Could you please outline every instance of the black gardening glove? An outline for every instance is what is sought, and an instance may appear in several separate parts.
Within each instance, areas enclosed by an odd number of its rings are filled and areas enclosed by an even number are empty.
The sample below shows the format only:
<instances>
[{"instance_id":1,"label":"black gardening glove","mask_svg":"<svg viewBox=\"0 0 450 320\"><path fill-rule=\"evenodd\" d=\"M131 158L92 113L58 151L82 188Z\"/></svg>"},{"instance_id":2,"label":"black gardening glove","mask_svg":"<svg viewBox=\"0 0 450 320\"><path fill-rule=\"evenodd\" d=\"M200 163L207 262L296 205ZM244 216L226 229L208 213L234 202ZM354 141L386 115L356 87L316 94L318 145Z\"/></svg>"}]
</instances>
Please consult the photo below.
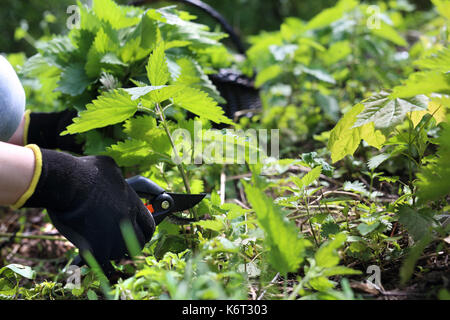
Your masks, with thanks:
<instances>
[{"instance_id":1,"label":"black gardening glove","mask_svg":"<svg viewBox=\"0 0 450 320\"><path fill-rule=\"evenodd\" d=\"M25 202L24 207L31 207L46 208L53 223L60 233L82 251L89 250L103 269L104 273L110 274L112 270L109 260L119 260L127 256L127 250L120 228L121 222L128 220L131 224L141 248L150 240L155 230L155 224L154 219L133 189L127 184L113 159L105 156L98 156L76 157L60 152L38 148L37 146L27 146L33 148L37 159L36 168L39 168L39 150L42 156L42 170L36 187L31 197Z\"/></svg>"},{"instance_id":2,"label":"black gardening glove","mask_svg":"<svg viewBox=\"0 0 450 320\"><path fill-rule=\"evenodd\" d=\"M61 136L60 133L64 131L68 125L72 124L72 119L77 117L77 110L66 110L61 112L47 113L39 113L33 112L29 114L28 131L25 144L35 144L42 148L51 149L58 149L78 154L83 154L83 147L84 143L79 141L79 137L72 135Z\"/></svg>"}]
</instances>

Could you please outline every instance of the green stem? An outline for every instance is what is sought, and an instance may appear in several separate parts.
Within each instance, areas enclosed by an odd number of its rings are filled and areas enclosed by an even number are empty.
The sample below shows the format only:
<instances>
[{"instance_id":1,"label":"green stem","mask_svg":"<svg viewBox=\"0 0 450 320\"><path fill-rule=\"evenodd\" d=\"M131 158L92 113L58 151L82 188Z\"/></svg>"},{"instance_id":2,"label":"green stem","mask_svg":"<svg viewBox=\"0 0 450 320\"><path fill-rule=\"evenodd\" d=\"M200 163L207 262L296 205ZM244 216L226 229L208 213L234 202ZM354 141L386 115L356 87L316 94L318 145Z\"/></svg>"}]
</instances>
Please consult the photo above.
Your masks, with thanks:
<instances>
[{"instance_id":1,"label":"green stem","mask_svg":"<svg viewBox=\"0 0 450 320\"><path fill-rule=\"evenodd\" d=\"M186 190L189 195L191 192L189 181L178 153L176 146L168 128L166 119L163 112L158 102L156 105L156 109L160 117L163 126L167 136L169 140L175 155L177 164L176 165L181 176ZM196 220L198 220L198 216L196 210L194 209L190 209L191 217L192 217Z\"/></svg>"},{"instance_id":2,"label":"green stem","mask_svg":"<svg viewBox=\"0 0 450 320\"><path fill-rule=\"evenodd\" d=\"M24 239L37 239L41 240L60 241L68 241L67 239L60 237L51 236L39 235L26 235L22 234L4 233L0 233L0 237L6 237L11 238L11 237L15 238Z\"/></svg>"}]
</instances>

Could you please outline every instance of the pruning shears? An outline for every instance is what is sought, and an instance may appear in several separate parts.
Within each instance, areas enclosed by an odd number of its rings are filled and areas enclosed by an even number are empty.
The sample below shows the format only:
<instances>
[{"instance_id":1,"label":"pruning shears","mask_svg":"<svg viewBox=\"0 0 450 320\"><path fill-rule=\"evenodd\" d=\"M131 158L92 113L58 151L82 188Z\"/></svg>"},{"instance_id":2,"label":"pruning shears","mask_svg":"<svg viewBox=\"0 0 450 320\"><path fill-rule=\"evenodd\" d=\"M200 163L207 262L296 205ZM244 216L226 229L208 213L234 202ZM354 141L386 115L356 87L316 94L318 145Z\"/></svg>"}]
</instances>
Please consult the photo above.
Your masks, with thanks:
<instances>
[{"instance_id":1,"label":"pruning shears","mask_svg":"<svg viewBox=\"0 0 450 320\"><path fill-rule=\"evenodd\" d=\"M147 200L146 206L149 212L153 217L156 225L160 224L166 217L172 223L180 225L186 225L196 222L196 220L177 216L173 213L185 211L197 205L207 194L187 194L169 193L151 180L142 176L136 176L125 180L130 186L138 195L138 196ZM81 256L77 256L72 263L74 265L80 266L84 263Z\"/></svg>"},{"instance_id":2,"label":"pruning shears","mask_svg":"<svg viewBox=\"0 0 450 320\"><path fill-rule=\"evenodd\" d=\"M141 198L147 199L146 207L153 216L156 226L166 218L173 223L181 225L189 224L195 222L195 219L184 218L174 215L174 213L184 211L194 207L196 205L207 195L205 194L187 194L171 193L167 192L161 187L151 180L142 176L136 176L125 180Z\"/></svg>"}]
</instances>

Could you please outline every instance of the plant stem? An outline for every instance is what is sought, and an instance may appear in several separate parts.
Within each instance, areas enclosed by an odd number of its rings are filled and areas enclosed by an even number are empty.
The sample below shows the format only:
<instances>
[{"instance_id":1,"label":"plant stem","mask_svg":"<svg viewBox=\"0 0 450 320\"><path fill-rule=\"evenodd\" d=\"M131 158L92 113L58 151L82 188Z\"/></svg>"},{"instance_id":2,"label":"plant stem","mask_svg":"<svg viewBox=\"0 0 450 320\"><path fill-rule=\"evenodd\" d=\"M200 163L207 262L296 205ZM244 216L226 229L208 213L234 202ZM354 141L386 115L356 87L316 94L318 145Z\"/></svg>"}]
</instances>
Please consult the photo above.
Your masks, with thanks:
<instances>
[{"instance_id":1,"label":"plant stem","mask_svg":"<svg viewBox=\"0 0 450 320\"><path fill-rule=\"evenodd\" d=\"M177 164L176 165L181 176L187 193L190 194L191 192L189 181L180 158L176 146L168 128L166 119L163 112L160 107L159 103L156 104L156 109L159 115L166 134L168 137L174 153L175 153L176 159ZM198 220L198 216L196 210L194 209L189 209L189 210L191 214L191 219L192 217L196 220Z\"/></svg>"},{"instance_id":2,"label":"plant stem","mask_svg":"<svg viewBox=\"0 0 450 320\"><path fill-rule=\"evenodd\" d=\"M0 237L16 238L25 239L37 239L41 240L60 241L68 241L67 239L60 237L51 236L41 235L26 235L22 234L4 233L0 233Z\"/></svg>"}]
</instances>

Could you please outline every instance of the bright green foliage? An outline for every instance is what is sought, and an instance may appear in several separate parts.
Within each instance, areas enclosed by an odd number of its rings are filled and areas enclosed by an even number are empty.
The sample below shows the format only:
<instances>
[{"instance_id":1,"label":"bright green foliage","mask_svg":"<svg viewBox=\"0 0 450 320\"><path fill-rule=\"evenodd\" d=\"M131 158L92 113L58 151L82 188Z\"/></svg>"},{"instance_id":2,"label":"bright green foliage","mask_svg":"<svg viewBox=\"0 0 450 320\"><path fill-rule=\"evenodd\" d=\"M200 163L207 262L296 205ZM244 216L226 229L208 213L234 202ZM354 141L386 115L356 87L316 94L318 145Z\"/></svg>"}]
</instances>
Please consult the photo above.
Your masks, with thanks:
<instances>
[{"instance_id":1,"label":"bright green foliage","mask_svg":"<svg viewBox=\"0 0 450 320\"><path fill-rule=\"evenodd\" d=\"M222 108L206 93L197 89L188 87L182 87L179 94L175 96L173 100L175 104L195 114L201 118L207 119L217 123L223 123L233 125L233 122L225 116Z\"/></svg>"},{"instance_id":2,"label":"bright green foliage","mask_svg":"<svg viewBox=\"0 0 450 320\"><path fill-rule=\"evenodd\" d=\"M416 210L412 208L404 206L399 209L399 222L405 226L411 236L417 241L421 239L426 235L430 233L433 222L432 213L429 209L425 208L420 210Z\"/></svg>"},{"instance_id":3,"label":"bright green foliage","mask_svg":"<svg viewBox=\"0 0 450 320\"><path fill-rule=\"evenodd\" d=\"M277 30L249 37L248 59L237 58L219 42L225 35L193 21L195 17L172 6L155 9L118 6L113 0L96 0L93 9L81 5L81 29L71 29L67 36L48 36L36 42L37 54L26 61L22 54L7 56L20 72L31 109L45 111L75 108L80 114L67 129L66 134L83 133L76 138L86 141L85 154L112 156L127 176L142 174L171 192L208 193L207 197L191 212L176 213L184 218L198 216L199 220L188 227L175 225L167 219L159 225L152 239L140 253L128 229L123 229L133 261L115 266L123 277L110 286L93 261L83 268L81 289L62 285L62 271L49 282L49 270L38 267L25 270L28 275L36 274L34 281L9 268L0 269L0 298L32 299L256 299L261 295L263 299L358 299L345 276L361 282L368 278L357 270L376 263L383 271L404 262L399 275L403 283L419 270L415 266L422 253L432 241L432 249L439 253L448 247L448 231L440 218L447 216L449 145L448 109L450 105L448 73L449 67L447 1L434 1L437 9L424 14L405 1L378 2L379 17L368 4L353 0L339 0L334 7L322 10L309 22L296 17L287 18ZM221 68L232 68L254 77L261 94L262 109L240 119L235 129L280 129L281 160L262 156L256 164L249 164L250 156L261 150L254 138L227 130L211 130L212 124L233 125L218 104L226 103L209 77ZM223 141L228 148L246 149L240 163L236 164L236 155L222 154ZM176 156L189 160L203 158L205 165L175 164ZM191 134L189 141L174 131L182 128ZM329 164L329 156L334 163L352 154L334 167ZM191 144L196 138L202 138L203 146ZM21 27L17 36L26 37L27 31ZM202 123L202 132L194 131L198 122Z\"/></svg>"},{"instance_id":4,"label":"bright green foliage","mask_svg":"<svg viewBox=\"0 0 450 320\"><path fill-rule=\"evenodd\" d=\"M389 94L384 92L383 92L361 102L364 106L364 110L357 115L357 120L353 127L360 127L368 123L373 122L376 129L386 129L395 127L398 124L403 122L407 114L413 111L427 110L428 100L425 96L418 96L411 99L390 99Z\"/></svg>"},{"instance_id":5,"label":"bright green foliage","mask_svg":"<svg viewBox=\"0 0 450 320\"><path fill-rule=\"evenodd\" d=\"M288 222L284 217L285 213L269 198L265 196L263 192L257 187L244 182L246 193L249 201L256 213L259 222L265 233L268 250L269 260L272 266L278 271L283 274L296 271L300 264L303 260L305 255L305 249L311 245L308 240L299 238L298 232L293 224Z\"/></svg>"},{"instance_id":6,"label":"bright green foliage","mask_svg":"<svg viewBox=\"0 0 450 320\"><path fill-rule=\"evenodd\" d=\"M86 106L86 111L82 111L79 116L79 118L74 118L74 124L70 125L63 134L71 133L70 134L85 132L96 128L100 128L122 122L127 119L133 116L137 110L137 103L131 99L131 97L123 90L114 90L116 91L106 93L101 96L90 104Z\"/></svg>"},{"instance_id":7,"label":"bright green foliage","mask_svg":"<svg viewBox=\"0 0 450 320\"><path fill-rule=\"evenodd\" d=\"M323 27L329 26L329 25L337 20L341 19L344 13L348 12L355 8L358 4L358 1L352 0L340 0L335 7L324 10L308 22L305 28L307 29L317 29Z\"/></svg>"},{"instance_id":8,"label":"bright green foliage","mask_svg":"<svg viewBox=\"0 0 450 320\"><path fill-rule=\"evenodd\" d=\"M158 86L165 85L169 81L170 75L165 58L164 49L164 44L162 41L156 48L153 52L149 59L147 70L148 78L152 86Z\"/></svg>"},{"instance_id":9,"label":"bright green foliage","mask_svg":"<svg viewBox=\"0 0 450 320\"><path fill-rule=\"evenodd\" d=\"M295 176L292 177L293 181L297 186L299 189L303 189L309 186L315 181L319 178L320 175L323 167L319 166L313 169L304 176L301 179Z\"/></svg>"},{"instance_id":10,"label":"bright green foliage","mask_svg":"<svg viewBox=\"0 0 450 320\"><path fill-rule=\"evenodd\" d=\"M386 139L384 135L380 130L376 130L373 123L366 123L361 126L355 127L355 124L358 120L358 116L364 109L364 104L357 104L348 112L344 116L332 130L330 133L330 138L328 143L328 147L331 152L332 163L339 161L347 155L352 155L358 147L363 138L368 144L378 148L380 148Z\"/></svg>"},{"instance_id":11,"label":"bright green foliage","mask_svg":"<svg viewBox=\"0 0 450 320\"><path fill-rule=\"evenodd\" d=\"M340 260L339 256L336 251L337 249L341 247L346 239L345 234L338 234L333 240L323 245L315 254L315 259L317 266L322 267L328 268L336 266Z\"/></svg>"},{"instance_id":12,"label":"bright green foliage","mask_svg":"<svg viewBox=\"0 0 450 320\"><path fill-rule=\"evenodd\" d=\"M447 117L447 121L443 126L442 135L438 138L439 148L437 154L436 152L437 159L432 163L423 168L418 174L419 181L417 181L418 191L418 196L422 201L431 200L436 200L442 197L450 194L450 165L449 167L450 159L450 117Z\"/></svg>"}]
</instances>

